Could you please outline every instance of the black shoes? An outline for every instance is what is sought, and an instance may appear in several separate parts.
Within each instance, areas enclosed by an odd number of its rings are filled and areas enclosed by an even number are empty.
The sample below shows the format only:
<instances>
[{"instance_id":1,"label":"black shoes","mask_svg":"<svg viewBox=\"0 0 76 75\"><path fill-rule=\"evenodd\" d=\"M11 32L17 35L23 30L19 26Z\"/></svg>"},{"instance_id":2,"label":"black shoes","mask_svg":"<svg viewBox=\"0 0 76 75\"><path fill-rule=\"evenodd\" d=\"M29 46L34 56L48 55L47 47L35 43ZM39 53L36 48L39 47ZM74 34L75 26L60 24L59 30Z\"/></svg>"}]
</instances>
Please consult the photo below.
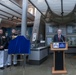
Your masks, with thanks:
<instances>
[{"instance_id":1,"label":"black shoes","mask_svg":"<svg viewBox=\"0 0 76 75\"><path fill-rule=\"evenodd\" d=\"M4 70L4 67L0 67L1 70Z\"/></svg>"},{"instance_id":2,"label":"black shoes","mask_svg":"<svg viewBox=\"0 0 76 75\"><path fill-rule=\"evenodd\" d=\"M10 67L12 65L7 65L7 67Z\"/></svg>"},{"instance_id":3,"label":"black shoes","mask_svg":"<svg viewBox=\"0 0 76 75\"><path fill-rule=\"evenodd\" d=\"M18 64L14 64L15 68L17 65Z\"/></svg>"}]
</instances>

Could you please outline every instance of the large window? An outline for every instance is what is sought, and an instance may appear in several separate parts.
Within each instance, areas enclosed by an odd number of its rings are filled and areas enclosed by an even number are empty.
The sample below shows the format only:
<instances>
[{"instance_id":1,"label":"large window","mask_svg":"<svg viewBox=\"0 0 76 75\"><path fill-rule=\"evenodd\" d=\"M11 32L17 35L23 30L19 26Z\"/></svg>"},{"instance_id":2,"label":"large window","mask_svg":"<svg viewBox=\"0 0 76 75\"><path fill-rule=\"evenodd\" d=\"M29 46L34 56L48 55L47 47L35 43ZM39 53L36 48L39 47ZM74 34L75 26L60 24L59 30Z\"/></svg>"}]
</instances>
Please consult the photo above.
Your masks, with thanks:
<instances>
[{"instance_id":1,"label":"large window","mask_svg":"<svg viewBox=\"0 0 76 75\"><path fill-rule=\"evenodd\" d=\"M53 42L53 37L57 32L58 27L59 28L62 29L62 33L65 37L66 38L66 42L68 42L69 46L73 47L76 46L76 24L72 23L71 23L67 25L59 25L47 24L46 27L46 44L49 45L50 45L51 42Z\"/></svg>"}]
</instances>

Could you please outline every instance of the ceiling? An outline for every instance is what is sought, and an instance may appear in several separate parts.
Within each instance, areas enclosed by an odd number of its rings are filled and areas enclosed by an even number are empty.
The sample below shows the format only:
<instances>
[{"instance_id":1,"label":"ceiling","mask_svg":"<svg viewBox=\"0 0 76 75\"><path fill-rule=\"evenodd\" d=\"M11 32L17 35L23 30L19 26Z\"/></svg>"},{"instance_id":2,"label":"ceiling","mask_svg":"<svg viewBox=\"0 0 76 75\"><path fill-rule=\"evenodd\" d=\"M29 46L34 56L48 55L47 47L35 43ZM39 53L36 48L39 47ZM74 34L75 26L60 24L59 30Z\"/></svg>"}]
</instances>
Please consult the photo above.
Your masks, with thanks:
<instances>
[{"instance_id":1,"label":"ceiling","mask_svg":"<svg viewBox=\"0 0 76 75\"><path fill-rule=\"evenodd\" d=\"M76 8L75 6L76 4L76 0L29 0L30 3L37 8L44 17L44 18L47 22L51 22L51 21L59 23L65 23L69 22L74 21L76 22L75 20L76 14L75 15L76 11L75 12Z\"/></svg>"},{"instance_id":2,"label":"ceiling","mask_svg":"<svg viewBox=\"0 0 76 75\"><path fill-rule=\"evenodd\" d=\"M28 0L28 7L32 4L36 9L37 7L37 9L42 15L43 19L47 22L52 22L61 23L76 22L76 0ZM2 25L6 26L6 24L12 26L20 24L22 16L22 0L0 0L0 18L2 18L2 21L0 26L4 26ZM34 16L28 12L27 13L27 21L30 22L34 21ZM5 21L5 25L4 23ZM6 23L7 22L9 23Z\"/></svg>"},{"instance_id":3,"label":"ceiling","mask_svg":"<svg viewBox=\"0 0 76 75\"><path fill-rule=\"evenodd\" d=\"M21 5L22 4L22 0L0 0L0 17L2 19L2 22L1 22L1 27L2 25L5 25L5 24L12 25L13 24L13 25L17 25L17 23L20 23L21 22L21 18L22 18L22 5ZM34 15L30 14L29 12L27 12L27 22L31 22L34 21ZM8 23L6 23L7 21ZM4 23L5 22L5 24ZM5 22L6 21L6 22ZM7 27L8 27L8 26Z\"/></svg>"}]
</instances>

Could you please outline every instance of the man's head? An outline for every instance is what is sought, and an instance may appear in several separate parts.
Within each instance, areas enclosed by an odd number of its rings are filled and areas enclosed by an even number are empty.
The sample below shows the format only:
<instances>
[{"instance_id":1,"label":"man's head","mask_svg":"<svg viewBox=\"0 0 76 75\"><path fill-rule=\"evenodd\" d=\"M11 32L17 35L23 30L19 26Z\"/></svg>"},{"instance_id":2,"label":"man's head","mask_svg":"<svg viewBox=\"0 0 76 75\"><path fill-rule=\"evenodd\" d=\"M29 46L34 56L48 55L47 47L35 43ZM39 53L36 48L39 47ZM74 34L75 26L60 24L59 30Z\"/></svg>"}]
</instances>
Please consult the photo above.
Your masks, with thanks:
<instances>
[{"instance_id":1,"label":"man's head","mask_svg":"<svg viewBox=\"0 0 76 75\"><path fill-rule=\"evenodd\" d=\"M59 36L60 35L62 34L62 30L60 29L59 28L57 32Z\"/></svg>"},{"instance_id":2,"label":"man's head","mask_svg":"<svg viewBox=\"0 0 76 75\"><path fill-rule=\"evenodd\" d=\"M0 31L0 35L3 34L3 30L1 28Z\"/></svg>"},{"instance_id":3,"label":"man's head","mask_svg":"<svg viewBox=\"0 0 76 75\"><path fill-rule=\"evenodd\" d=\"M12 33L16 33L16 30L14 29L12 29Z\"/></svg>"}]
</instances>

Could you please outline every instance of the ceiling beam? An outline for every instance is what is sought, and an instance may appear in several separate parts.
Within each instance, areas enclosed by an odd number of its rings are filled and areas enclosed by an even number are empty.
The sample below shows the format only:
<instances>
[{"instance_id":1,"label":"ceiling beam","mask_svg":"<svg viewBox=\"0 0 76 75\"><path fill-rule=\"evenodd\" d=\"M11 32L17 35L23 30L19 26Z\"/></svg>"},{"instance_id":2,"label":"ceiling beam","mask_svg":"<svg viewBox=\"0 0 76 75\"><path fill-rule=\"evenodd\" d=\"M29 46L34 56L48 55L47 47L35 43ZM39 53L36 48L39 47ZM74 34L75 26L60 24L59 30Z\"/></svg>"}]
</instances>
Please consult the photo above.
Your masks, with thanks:
<instances>
[{"instance_id":1,"label":"ceiling beam","mask_svg":"<svg viewBox=\"0 0 76 75\"><path fill-rule=\"evenodd\" d=\"M45 0L46 4L47 4L48 8L50 11L52 15L52 18L54 18L53 12L52 12L48 2L46 1L48 0Z\"/></svg>"},{"instance_id":2,"label":"ceiling beam","mask_svg":"<svg viewBox=\"0 0 76 75\"><path fill-rule=\"evenodd\" d=\"M63 8L63 0L61 0L61 12L62 18L64 13Z\"/></svg>"},{"instance_id":3,"label":"ceiling beam","mask_svg":"<svg viewBox=\"0 0 76 75\"><path fill-rule=\"evenodd\" d=\"M28 1L39 11L42 15L43 16L45 17L45 15L33 4L31 0Z\"/></svg>"},{"instance_id":4,"label":"ceiling beam","mask_svg":"<svg viewBox=\"0 0 76 75\"><path fill-rule=\"evenodd\" d=\"M0 3L1 5L11 10L20 15L22 15L22 14L9 7L1 2Z\"/></svg>"},{"instance_id":5,"label":"ceiling beam","mask_svg":"<svg viewBox=\"0 0 76 75\"><path fill-rule=\"evenodd\" d=\"M8 0L17 6L22 9L22 8L18 3L13 0Z\"/></svg>"},{"instance_id":6,"label":"ceiling beam","mask_svg":"<svg viewBox=\"0 0 76 75\"><path fill-rule=\"evenodd\" d=\"M1 19L7 19L5 18L4 18L0 16Z\"/></svg>"},{"instance_id":7,"label":"ceiling beam","mask_svg":"<svg viewBox=\"0 0 76 75\"><path fill-rule=\"evenodd\" d=\"M0 14L0 15L8 18L12 18L13 17L9 17L3 14Z\"/></svg>"},{"instance_id":8,"label":"ceiling beam","mask_svg":"<svg viewBox=\"0 0 76 75\"><path fill-rule=\"evenodd\" d=\"M22 22L20 20L8 18L7 19L2 17L0 17L1 18L4 20L6 20L17 23L18 22Z\"/></svg>"},{"instance_id":9,"label":"ceiling beam","mask_svg":"<svg viewBox=\"0 0 76 75\"><path fill-rule=\"evenodd\" d=\"M14 16L21 19L21 18L17 16L12 14L0 9L0 11L10 15L13 16Z\"/></svg>"}]
</instances>

